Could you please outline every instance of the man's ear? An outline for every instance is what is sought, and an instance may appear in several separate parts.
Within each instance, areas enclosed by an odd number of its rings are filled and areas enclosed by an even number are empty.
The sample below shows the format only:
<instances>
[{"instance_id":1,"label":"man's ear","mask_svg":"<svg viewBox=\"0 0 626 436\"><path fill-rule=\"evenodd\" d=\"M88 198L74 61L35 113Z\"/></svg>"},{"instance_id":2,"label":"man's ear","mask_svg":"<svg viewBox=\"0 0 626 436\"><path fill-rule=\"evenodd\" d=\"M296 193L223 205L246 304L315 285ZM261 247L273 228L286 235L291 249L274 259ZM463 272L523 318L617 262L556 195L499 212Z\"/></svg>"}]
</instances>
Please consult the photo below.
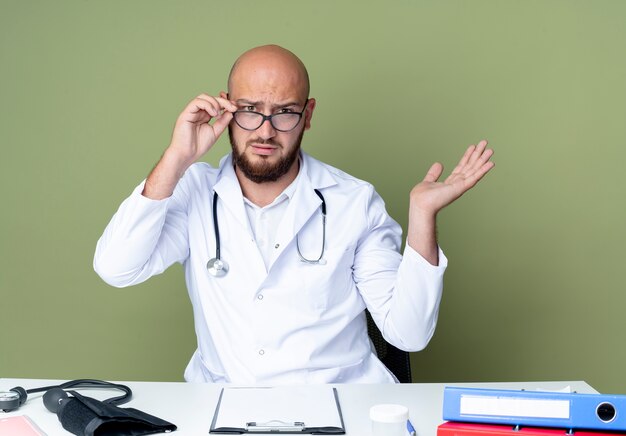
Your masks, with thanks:
<instances>
[{"instance_id":1,"label":"man's ear","mask_svg":"<svg viewBox=\"0 0 626 436\"><path fill-rule=\"evenodd\" d=\"M308 101L306 110L304 115L305 117L305 130L306 130L310 129L313 112L316 106L316 101L314 98L310 98Z\"/></svg>"},{"instance_id":2,"label":"man's ear","mask_svg":"<svg viewBox=\"0 0 626 436\"><path fill-rule=\"evenodd\" d=\"M228 94L226 92L222 91L219 94L220 98L227 99L228 101L229 97L228 99Z\"/></svg>"}]
</instances>

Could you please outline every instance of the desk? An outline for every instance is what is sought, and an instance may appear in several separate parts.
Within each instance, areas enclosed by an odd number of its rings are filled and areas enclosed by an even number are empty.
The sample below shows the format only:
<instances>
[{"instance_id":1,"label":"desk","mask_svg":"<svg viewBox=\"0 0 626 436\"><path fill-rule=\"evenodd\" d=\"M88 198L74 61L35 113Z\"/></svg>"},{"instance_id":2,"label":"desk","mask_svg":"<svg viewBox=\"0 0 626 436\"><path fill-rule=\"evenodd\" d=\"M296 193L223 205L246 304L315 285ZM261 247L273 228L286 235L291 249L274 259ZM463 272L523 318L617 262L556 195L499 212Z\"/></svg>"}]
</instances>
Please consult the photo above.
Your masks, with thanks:
<instances>
[{"instance_id":1,"label":"desk","mask_svg":"<svg viewBox=\"0 0 626 436\"><path fill-rule=\"evenodd\" d=\"M367 436L371 434L369 416L369 408L373 405L381 403L396 403L406 405L410 411L411 420L415 427L418 436L436 436L436 427L443 422L442 413L443 390L445 385L516 389L561 389L569 386L580 393L598 393L591 386L581 381L565 381L561 382L472 383L376 384L337 384L337 388L348 436ZM208 384L151 382L119 382L129 386L133 391L133 400L122 407L133 407L176 424L179 428L173 435L196 436L207 435L220 391L224 385ZM26 414L32 419L50 436L69 435L61 426L56 416L45 409L41 399L42 394L32 394L26 403L18 410L7 414L0 412L0 417ZM0 390L5 391L17 386L28 389L60 383L67 380L8 379L0 379ZM84 394L101 399L115 395L117 391L83 390Z\"/></svg>"}]
</instances>

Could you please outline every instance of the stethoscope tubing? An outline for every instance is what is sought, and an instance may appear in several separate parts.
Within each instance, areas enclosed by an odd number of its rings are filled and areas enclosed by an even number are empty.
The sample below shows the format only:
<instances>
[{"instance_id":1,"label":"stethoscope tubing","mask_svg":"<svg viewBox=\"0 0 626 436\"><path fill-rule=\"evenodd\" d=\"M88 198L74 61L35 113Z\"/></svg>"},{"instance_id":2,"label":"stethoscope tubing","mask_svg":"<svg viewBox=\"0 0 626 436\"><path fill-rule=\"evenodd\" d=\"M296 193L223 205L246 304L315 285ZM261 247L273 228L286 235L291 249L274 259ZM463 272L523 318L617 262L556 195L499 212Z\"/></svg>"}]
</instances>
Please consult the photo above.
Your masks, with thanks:
<instances>
[{"instance_id":1,"label":"stethoscope tubing","mask_svg":"<svg viewBox=\"0 0 626 436\"><path fill-rule=\"evenodd\" d=\"M26 390L27 394L45 392L53 388L70 389L70 388L77 389L117 389L126 392L122 395L104 400L103 403L119 405L129 402L132 398L132 391L128 386L95 379L77 379L60 384L30 389Z\"/></svg>"},{"instance_id":2,"label":"stethoscope tubing","mask_svg":"<svg viewBox=\"0 0 626 436\"><path fill-rule=\"evenodd\" d=\"M228 264L221 259L221 244L217 211L217 205L219 197L216 191L214 191L212 208L213 222L215 241L215 257L211 259L207 262L207 269L210 274L217 277L224 276L228 271ZM308 264L326 264L323 258L325 251L326 227L326 203L324 197L318 189L314 189L314 191L321 201L321 208L323 229L322 234L322 247L320 255L317 259L308 259L304 257L300 249L298 239L296 235L296 248L301 261Z\"/></svg>"},{"instance_id":3,"label":"stethoscope tubing","mask_svg":"<svg viewBox=\"0 0 626 436\"><path fill-rule=\"evenodd\" d=\"M221 249L220 238L218 221L217 212L217 208L218 196L217 192L214 192L212 209L213 217L214 229L216 249L216 254L215 258L218 260L221 260L221 252L220 247Z\"/></svg>"},{"instance_id":4,"label":"stethoscope tubing","mask_svg":"<svg viewBox=\"0 0 626 436\"><path fill-rule=\"evenodd\" d=\"M321 206L322 220L323 228L322 247L320 255L317 259L313 260L305 258L300 250L298 237L296 237L296 246L298 254L302 262L309 264L322 264L323 258L325 251L325 246L326 214L326 205L324 197L318 189L314 189L314 191L322 201Z\"/></svg>"}]
</instances>

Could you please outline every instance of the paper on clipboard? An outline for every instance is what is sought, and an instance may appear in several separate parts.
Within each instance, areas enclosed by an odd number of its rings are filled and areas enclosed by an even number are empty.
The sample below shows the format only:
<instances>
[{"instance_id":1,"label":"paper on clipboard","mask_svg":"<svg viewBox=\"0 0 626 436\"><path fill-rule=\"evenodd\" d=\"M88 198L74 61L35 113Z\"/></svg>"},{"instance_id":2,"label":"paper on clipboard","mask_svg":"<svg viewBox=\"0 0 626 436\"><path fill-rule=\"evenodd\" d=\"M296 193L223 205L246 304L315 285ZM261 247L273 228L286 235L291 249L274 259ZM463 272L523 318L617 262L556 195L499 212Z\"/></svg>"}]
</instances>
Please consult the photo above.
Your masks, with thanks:
<instances>
[{"instance_id":1,"label":"paper on clipboard","mask_svg":"<svg viewBox=\"0 0 626 436\"><path fill-rule=\"evenodd\" d=\"M303 423L304 431L293 431L297 433L306 433L308 429L336 429L330 433L341 434L345 433L340 407L336 397L336 391L333 387L325 385L310 385L306 386L250 387L249 388L229 387L223 389L215 413L210 433L218 433L227 429L233 430L237 429L243 432L254 432L248 429L251 422L261 426L267 424L280 423L276 425L292 426L296 423Z\"/></svg>"}]
</instances>

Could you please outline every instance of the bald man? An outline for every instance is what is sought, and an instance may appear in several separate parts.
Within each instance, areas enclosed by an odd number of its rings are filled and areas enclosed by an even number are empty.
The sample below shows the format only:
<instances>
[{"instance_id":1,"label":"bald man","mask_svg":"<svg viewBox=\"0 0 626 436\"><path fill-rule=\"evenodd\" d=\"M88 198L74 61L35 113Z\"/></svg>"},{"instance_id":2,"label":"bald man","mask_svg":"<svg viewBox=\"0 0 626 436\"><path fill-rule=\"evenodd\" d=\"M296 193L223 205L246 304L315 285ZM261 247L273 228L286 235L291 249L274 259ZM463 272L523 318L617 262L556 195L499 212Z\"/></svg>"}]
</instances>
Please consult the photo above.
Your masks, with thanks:
<instances>
[{"instance_id":1,"label":"bald man","mask_svg":"<svg viewBox=\"0 0 626 436\"><path fill-rule=\"evenodd\" d=\"M177 262L182 263L194 314L197 347L185 371L186 381L255 384L365 382L396 382L394 375L378 360L368 336L364 311L367 307L386 340L404 351L418 351L425 347L434 333L442 290L442 280L447 261L436 241L435 222L438 212L472 187L494 166L485 140L469 147L450 176L440 183L443 167L438 162L431 167L424 179L411 190L407 242L404 253L400 254L402 228L386 213L383 201L371 185L313 158L300 149L304 131L310 128L316 100L309 97L309 79L305 66L292 52L274 45L252 48L237 59L228 78L228 91L215 96L201 94L190 102L177 119L170 144L151 173L121 205L98 242L93 267L106 282L119 288L142 282ZM227 128L233 150L214 168L197 160L207 153Z\"/></svg>"}]
</instances>

